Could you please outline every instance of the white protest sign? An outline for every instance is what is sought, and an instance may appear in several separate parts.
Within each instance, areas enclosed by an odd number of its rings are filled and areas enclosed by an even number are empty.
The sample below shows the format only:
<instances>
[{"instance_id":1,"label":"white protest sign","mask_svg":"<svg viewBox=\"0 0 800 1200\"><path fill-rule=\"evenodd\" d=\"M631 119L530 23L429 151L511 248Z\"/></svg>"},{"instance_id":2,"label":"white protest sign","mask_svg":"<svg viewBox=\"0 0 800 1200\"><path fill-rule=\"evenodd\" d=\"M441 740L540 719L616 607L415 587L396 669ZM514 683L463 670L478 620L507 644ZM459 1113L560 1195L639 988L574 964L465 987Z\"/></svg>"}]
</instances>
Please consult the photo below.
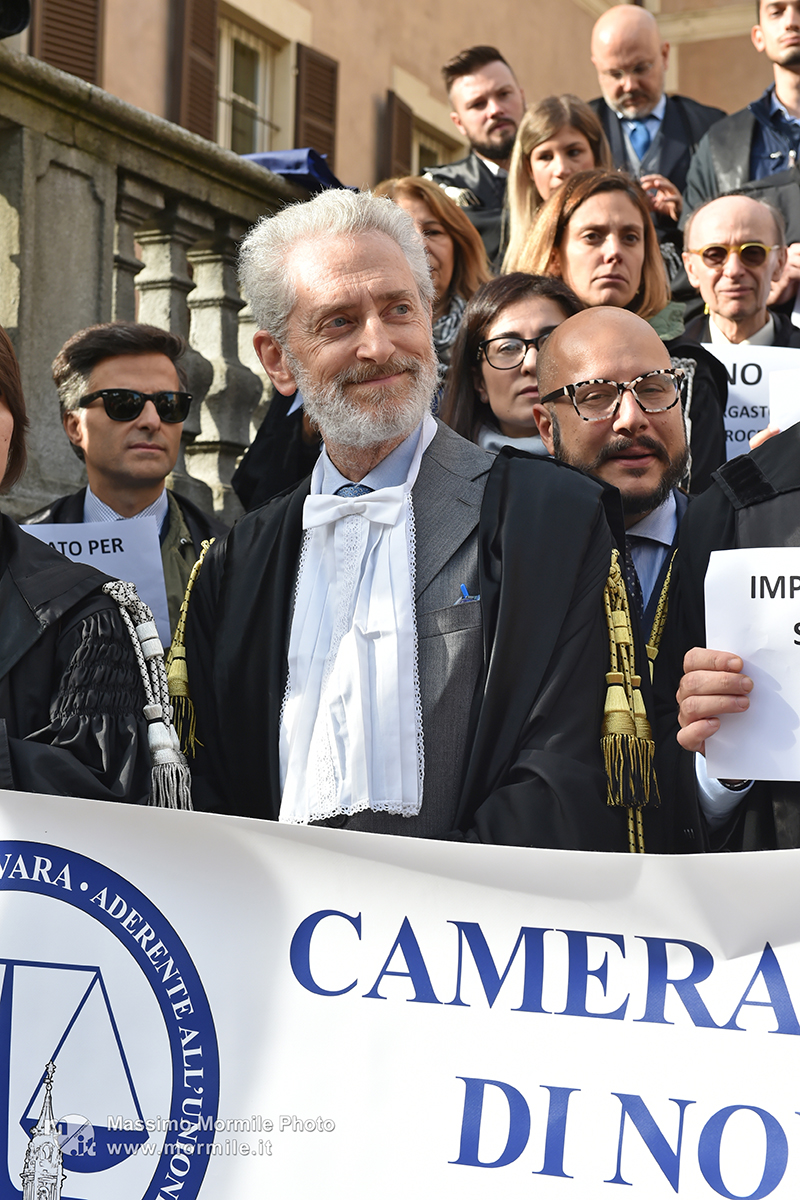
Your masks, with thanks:
<instances>
[{"instance_id":1,"label":"white protest sign","mask_svg":"<svg viewBox=\"0 0 800 1200\"><path fill-rule=\"evenodd\" d=\"M90 565L110 576L134 583L139 597L151 608L163 646L168 650L171 640L167 599L156 518L150 516L111 522L95 522L75 524L33 524L24 526L24 531L47 543L70 559Z\"/></svg>"},{"instance_id":2,"label":"white protest sign","mask_svg":"<svg viewBox=\"0 0 800 1200\"><path fill-rule=\"evenodd\" d=\"M800 363L797 368L785 370L772 370L769 376L769 389L770 423L782 431L789 428L800 420Z\"/></svg>"},{"instance_id":3,"label":"white protest sign","mask_svg":"<svg viewBox=\"0 0 800 1200\"><path fill-rule=\"evenodd\" d=\"M714 1200L717 1196L795 1199L800 1192L800 1125L795 1057L800 1048L800 851L733 855L642 856L550 851L409 839L6 792L0 798L0 1170L4 1196L14 1196L49 1080L67 1176L62 1196L87 1200L208 1200L453 1197L469 1200L601 1200L614 1182L633 1200Z\"/></svg>"},{"instance_id":4,"label":"white protest sign","mask_svg":"<svg viewBox=\"0 0 800 1200\"><path fill-rule=\"evenodd\" d=\"M725 365L728 376L728 399L725 420L728 459L749 452L749 439L770 423L770 396L769 379L772 371L800 368L800 349L785 347L752 346L725 346L709 343L705 347Z\"/></svg>"},{"instance_id":5,"label":"white protest sign","mask_svg":"<svg viewBox=\"0 0 800 1200\"><path fill-rule=\"evenodd\" d=\"M747 712L722 715L720 729L705 743L708 774L714 778L800 780L800 548L756 548L712 552L705 582L707 646L739 655L744 660L744 672L755 681Z\"/></svg>"}]
</instances>

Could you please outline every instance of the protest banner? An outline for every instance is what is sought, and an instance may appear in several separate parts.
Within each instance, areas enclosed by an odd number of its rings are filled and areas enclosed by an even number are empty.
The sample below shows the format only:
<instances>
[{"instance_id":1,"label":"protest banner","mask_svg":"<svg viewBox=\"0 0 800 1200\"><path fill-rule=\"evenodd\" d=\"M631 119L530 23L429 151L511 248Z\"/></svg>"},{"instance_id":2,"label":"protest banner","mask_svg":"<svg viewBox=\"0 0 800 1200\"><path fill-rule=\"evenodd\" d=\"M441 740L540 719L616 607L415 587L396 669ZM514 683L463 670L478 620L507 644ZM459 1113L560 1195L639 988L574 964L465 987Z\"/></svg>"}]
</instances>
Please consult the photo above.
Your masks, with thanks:
<instances>
[{"instance_id":1,"label":"protest banner","mask_svg":"<svg viewBox=\"0 0 800 1200\"><path fill-rule=\"evenodd\" d=\"M108 522L89 522L77 524L33 524L24 526L24 531L48 544L72 560L92 566L111 577L134 583L140 598L151 609L163 646L168 650L171 640L167 599L156 518L151 516Z\"/></svg>"},{"instance_id":2,"label":"protest banner","mask_svg":"<svg viewBox=\"0 0 800 1200\"><path fill-rule=\"evenodd\" d=\"M797 1196L800 1186L800 1087L796 1065L800 1042L800 851L710 856L604 855L425 841L5 792L0 799L0 1136L0 1197L21 1197L20 1178L63 1157L61 1200L238 1200L273 1196L283 1198L444 1196L586 1200L613 1195L616 1184L632 1199ZM47 1132L48 1096L59 1132Z\"/></svg>"},{"instance_id":3,"label":"protest banner","mask_svg":"<svg viewBox=\"0 0 800 1200\"><path fill-rule=\"evenodd\" d=\"M753 345L725 346L710 343L705 347L726 366L728 377L728 399L725 418L728 459L748 452L750 438L769 424L770 410L769 376L772 371L800 368L800 348L757 346Z\"/></svg>"}]
</instances>

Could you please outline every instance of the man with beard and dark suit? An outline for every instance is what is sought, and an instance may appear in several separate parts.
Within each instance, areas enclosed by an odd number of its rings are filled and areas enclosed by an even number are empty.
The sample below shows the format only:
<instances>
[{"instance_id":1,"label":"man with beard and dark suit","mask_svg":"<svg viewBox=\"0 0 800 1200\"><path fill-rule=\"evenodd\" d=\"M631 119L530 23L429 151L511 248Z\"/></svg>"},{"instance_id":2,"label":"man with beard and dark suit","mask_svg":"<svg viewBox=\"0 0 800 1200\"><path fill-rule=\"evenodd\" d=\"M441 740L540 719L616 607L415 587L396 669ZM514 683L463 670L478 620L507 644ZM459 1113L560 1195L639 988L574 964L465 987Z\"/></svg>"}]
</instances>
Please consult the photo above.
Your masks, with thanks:
<instances>
[{"instance_id":1,"label":"man with beard and dark suit","mask_svg":"<svg viewBox=\"0 0 800 1200\"><path fill-rule=\"evenodd\" d=\"M502 217L509 162L518 126L525 108L524 95L510 67L497 49L490 46L475 46L461 52L443 65L442 74L453 109L451 118L459 131L470 143L470 156L456 162L428 168L424 176L440 185L451 198L462 207L481 235L491 264L498 259L501 245Z\"/></svg>"},{"instance_id":2,"label":"man with beard and dark suit","mask_svg":"<svg viewBox=\"0 0 800 1200\"><path fill-rule=\"evenodd\" d=\"M648 322L623 309L601 306L581 312L559 325L541 349L537 365L541 401L534 405L534 413L545 448L554 456L619 489L622 500L628 556L627 575L629 602L637 615L656 686L662 661L659 652L671 591L672 565L678 540L678 530L690 499L679 486L686 472L689 453L681 404L682 372L673 370L668 350ZM697 852L703 848L703 828L693 790L680 795L661 787L665 798L660 808L644 815L649 847L657 843L674 851ZM621 385L602 381L630 380L620 394Z\"/></svg>"},{"instance_id":3,"label":"man with beard and dark suit","mask_svg":"<svg viewBox=\"0 0 800 1200\"><path fill-rule=\"evenodd\" d=\"M190 593L185 647L188 689L196 711L195 806L210 810L299 824L327 824L363 831L523 845L626 850L633 801L608 788L600 746L610 642L604 602L618 502L616 492L560 463L511 453L495 457L456 435L429 414L437 375L431 335L432 285L421 240L403 209L369 195L330 191L260 222L243 243L240 280L260 326L253 344L278 392L300 391L325 444L310 480L243 517L206 555Z\"/></svg>"}]
</instances>

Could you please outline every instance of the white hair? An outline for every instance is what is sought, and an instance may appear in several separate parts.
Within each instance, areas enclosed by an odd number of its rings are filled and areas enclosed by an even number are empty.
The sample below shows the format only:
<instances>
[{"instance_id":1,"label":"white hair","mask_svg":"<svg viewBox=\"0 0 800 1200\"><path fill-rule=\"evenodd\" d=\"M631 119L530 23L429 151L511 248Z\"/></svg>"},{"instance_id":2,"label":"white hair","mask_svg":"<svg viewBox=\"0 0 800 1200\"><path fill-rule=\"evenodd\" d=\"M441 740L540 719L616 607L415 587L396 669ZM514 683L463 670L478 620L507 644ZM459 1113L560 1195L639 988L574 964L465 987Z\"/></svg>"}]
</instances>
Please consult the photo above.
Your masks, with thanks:
<instances>
[{"instance_id":1,"label":"white hair","mask_svg":"<svg viewBox=\"0 0 800 1200\"><path fill-rule=\"evenodd\" d=\"M239 276L242 292L252 308L258 327L270 333L281 346L285 344L288 319L297 298L295 285L286 264L290 253L297 243L376 232L384 233L397 244L407 260L422 299L433 304L434 289L423 243L409 215L390 199L342 189L325 190L309 201L291 204L275 215L265 216L250 230L240 249Z\"/></svg>"}]
</instances>

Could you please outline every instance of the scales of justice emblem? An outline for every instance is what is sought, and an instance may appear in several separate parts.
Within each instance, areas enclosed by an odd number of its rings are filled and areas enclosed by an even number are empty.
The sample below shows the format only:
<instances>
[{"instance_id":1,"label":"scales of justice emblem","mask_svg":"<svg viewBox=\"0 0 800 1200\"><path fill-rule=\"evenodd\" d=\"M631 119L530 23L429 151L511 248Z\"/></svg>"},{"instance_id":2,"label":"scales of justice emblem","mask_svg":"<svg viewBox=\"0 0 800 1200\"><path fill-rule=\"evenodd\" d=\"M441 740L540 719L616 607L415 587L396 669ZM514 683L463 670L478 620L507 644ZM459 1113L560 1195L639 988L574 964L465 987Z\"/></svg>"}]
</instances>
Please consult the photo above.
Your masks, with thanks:
<instances>
[{"instance_id":1,"label":"scales of justice emblem","mask_svg":"<svg viewBox=\"0 0 800 1200\"><path fill-rule=\"evenodd\" d=\"M7 1147L0 1146L0 1200L70 1200L61 1190L67 1176L61 1172L93 1173L108 1170L130 1157L149 1136L144 1128L127 1130L123 1134L85 1116L72 1114L56 1119L53 1114L52 1101L53 1078L59 1056L65 1050L94 999L91 1021L95 1028L99 1014L105 1014L119 1058L119 1067L126 1082L131 1104L131 1116L144 1127L144 1117L100 967L0 959L4 974L0 998L0 1135L8 1130L12 1019L16 973L21 969L57 970L80 973L79 1001L70 1015L45 1069L39 1077L19 1122L30 1138L25 1157L22 1193L13 1183L9 1169ZM44 1098L37 1119L35 1103L43 1088Z\"/></svg>"}]
</instances>

